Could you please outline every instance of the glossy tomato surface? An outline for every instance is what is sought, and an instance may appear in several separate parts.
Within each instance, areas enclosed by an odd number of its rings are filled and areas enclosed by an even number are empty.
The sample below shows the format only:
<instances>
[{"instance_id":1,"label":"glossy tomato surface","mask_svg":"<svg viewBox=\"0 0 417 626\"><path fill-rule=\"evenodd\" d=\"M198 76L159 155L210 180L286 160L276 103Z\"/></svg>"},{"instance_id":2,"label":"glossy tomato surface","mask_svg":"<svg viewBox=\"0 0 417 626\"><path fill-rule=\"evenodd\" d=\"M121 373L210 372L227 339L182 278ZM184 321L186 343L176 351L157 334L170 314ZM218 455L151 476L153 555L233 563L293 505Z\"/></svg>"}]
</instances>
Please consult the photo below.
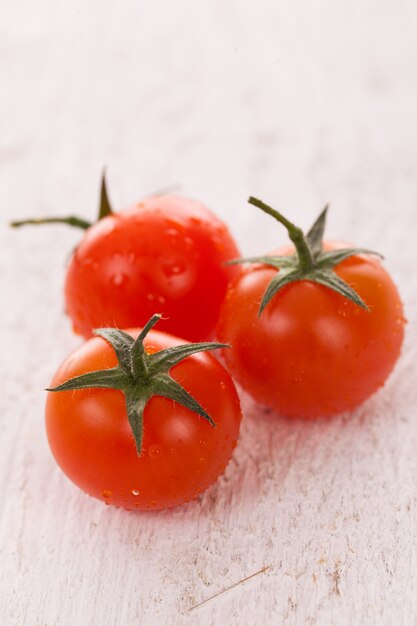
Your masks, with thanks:
<instances>
[{"instance_id":1,"label":"glossy tomato surface","mask_svg":"<svg viewBox=\"0 0 417 626\"><path fill-rule=\"evenodd\" d=\"M67 272L65 288L66 309L76 332L88 338L96 327L115 327L122 328L143 326L154 312L162 313L166 319L159 324L162 330L193 341L199 341L212 338L227 284L238 272L237 267L224 265L226 261L239 256L239 252L226 226L212 213L200 203L171 195L148 198L130 209L105 217L89 228L72 256Z\"/></svg>"},{"instance_id":2,"label":"glossy tomato surface","mask_svg":"<svg viewBox=\"0 0 417 626\"><path fill-rule=\"evenodd\" d=\"M153 396L144 410L144 435L142 453L138 455L126 413L124 397L121 391L109 389L91 389L48 393L46 408L46 430L52 453L65 474L81 489L104 502L130 509L148 510L172 507L194 499L212 483L225 470L237 441L241 417L239 400L233 382L224 367L209 353L200 353L187 358L171 369L171 374L206 410L216 424L215 429L208 421L186 408L165 398ZM72 377L96 370L114 367L117 363L113 350L106 341L97 337L88 341L65 360L53 378L51 386L57 386ZM151 331L144 341L145 349L151 352L185 343L162 332ZM127 331L136 337L139 331Z\"/></svg>"},{"instance_id":3,"label":"glossy tomato surface","mask_svg":"<svg viewBox=\"0 0 417 626\"><path fill-rule=\"evenodd\" d=\"M345 260L335 268L336 273L355 289L369 307L367 311L324 286L306 281L295 282L282 288L272 299L259 318L258 309L267 285L275 274L275 270L264 265L246 266L231 284L221 311L217 334L220 340L231 344L231 349L224 352L224 358L231 373L239 384L259 402L286 416L303 417L327 416L355 408L385 383L399 355L403 339L405 322L402 303L395 285L378 260L372 256L358 255ZM324 247L330 249L342 246L328 242ZM273 254L288 254L286 248Z\"/></svg>"}]
</instances>

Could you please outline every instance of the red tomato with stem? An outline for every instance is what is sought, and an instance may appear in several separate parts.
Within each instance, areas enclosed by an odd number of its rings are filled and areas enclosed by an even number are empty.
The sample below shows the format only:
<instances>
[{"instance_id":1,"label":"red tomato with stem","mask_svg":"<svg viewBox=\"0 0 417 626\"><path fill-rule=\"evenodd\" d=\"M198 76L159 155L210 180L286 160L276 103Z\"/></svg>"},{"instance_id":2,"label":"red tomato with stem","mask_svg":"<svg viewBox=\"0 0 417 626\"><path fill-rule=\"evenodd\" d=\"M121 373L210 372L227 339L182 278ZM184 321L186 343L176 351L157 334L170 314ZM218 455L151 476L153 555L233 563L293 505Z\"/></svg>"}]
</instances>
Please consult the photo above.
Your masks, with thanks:
<instances>
[{"instance_id":1,"label":"red tomato with stem","mask_svg":"<svg viewBox=\"0 0 417 626\"><path fill-rule=\"evenodd\" d=\"M164 313L160 329L191 341L203 340L212 338L228 282L239 272L236 267L228 266L224 263L240 254L225 224L199 202L173 195L151 196L129 209L115 213L111 210L103 177L99 219L94 225L74 217L14 222L15 227L26 223L63 222L85 229L85 234L73 254L68 266L65 283L66 311L72 321L75 332L87 338L91 337L94 328L103 327L129 328L143 326L156 309Z\"/></svg>"},{"instance_id":2,"label":"red tomato with stem","mask_svg":"<svg viewBox=\"0 0 417 626\"><path fill-rule=\"evenodd\" d=\"M237 442L241 417L239 401L233 382L224 367L211 355L199 351L216 349L220 344L185 344L175 337L151 329L161 316L153 316L143 331L134 330L125 332L114 329L101 329L98 336L89 340L65 360L53 378L46 405L46 428L51 451L64 473L82 490L106 503L130 509L146 510L168 508L193 500L223 473Z\"/></svg>"},{"instance_id":3,"label":"red tomato with stem","mask_svg":"<svg viewBox=\"0 0 417 626\"><path fill-rule=\"evenodd\" d=\"M334 242L322 243L326 209L306 236L280 214L252 197L251 202L273 216L287 227L295 247L278 250L269 256L249 259L254 265L244 267L239 275L230 285L221 311L217 334L220 340L231 344L231 350L223 352L226 364L238 383L258 401L287 416L312 417L327 416L355 408L382 386L393 368L400 353L405 325L403 307L396 287L374 253L360 249L344 248Z\"/></svg>"}]
</instances>

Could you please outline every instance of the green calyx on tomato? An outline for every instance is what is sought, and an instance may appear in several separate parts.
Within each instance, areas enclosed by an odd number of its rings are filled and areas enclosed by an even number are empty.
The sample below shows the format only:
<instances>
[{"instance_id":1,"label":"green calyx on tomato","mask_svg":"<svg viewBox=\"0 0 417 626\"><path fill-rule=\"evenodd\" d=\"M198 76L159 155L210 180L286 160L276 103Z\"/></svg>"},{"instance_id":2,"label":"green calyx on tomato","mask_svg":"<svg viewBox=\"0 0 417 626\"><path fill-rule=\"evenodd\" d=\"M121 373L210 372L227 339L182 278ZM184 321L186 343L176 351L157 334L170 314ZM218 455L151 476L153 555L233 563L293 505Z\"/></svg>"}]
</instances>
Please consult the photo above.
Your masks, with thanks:
<instances>
[{"instance_id":1,"label":"green calyx on tomato","mask_svg":"<svg viewBox=\"0 0 417 626\"><path fill-rule=\"evenodd\" d=\"M60 223L64 224L85 230L92 226L92 223L76 216L68 216L66 217L52 217L36 218L11 222L10 225L15 228L27 225L35 225L55 223ZM107 216L113 214L108 195L105 176L105 171L103 171L101 181L99 207L97 221L98 221Z\"/></svg>"},{"instance_id":2,"label":"green calyx on tomato","mask_svg":"<svg viewBox=\"0 0 417 626\"><path fill-rule=\"evenodd\" d=\"M177 402L205 419L215 428L215 423L201 405L177 382L168 374L172 367L187 357L198 352L228 347L227 344L207 342L180 345L164 349L154 353L147 353L143 344L144 338L161 318L160 314L154 314L135 340L127 333L119 329L105 328L95 330L94 334L103 338L113 347L119 363L113 368L90 372L73 378L47 391L55 392L91 388L109 388L122 391L125 397L128 419L135 441L139 457L142 449L143 431L143 412L149 400L154 396L162 396Z\"/></svg>"},{"instance_id":3,"label":"green calyx on tomato","mask_svg":"<svg viewBox=\"0 0 417 626\"><path fill-rule=\"evenodd\" d=\"M345 297L364 309L369 310L367 305L355 290L334 272L334 267L349 257L362 253L375 255L382 257L379 253L366 249L358 248L345 248L327 251L323 250L322 243L328 206L325 207L307 234L291 222L280 213L257 198L250 197L248 202L270 215L286 227L289 236L295 247L295 254L283 256L268 256L244 258L229 261L228 264L253 263L260 263L277 268L277 273L270 282L263 296L258 315L260 316L264 309L279 290L286 285L298 281L309 281L323 285Z\"/></svg>"}]
</instances>

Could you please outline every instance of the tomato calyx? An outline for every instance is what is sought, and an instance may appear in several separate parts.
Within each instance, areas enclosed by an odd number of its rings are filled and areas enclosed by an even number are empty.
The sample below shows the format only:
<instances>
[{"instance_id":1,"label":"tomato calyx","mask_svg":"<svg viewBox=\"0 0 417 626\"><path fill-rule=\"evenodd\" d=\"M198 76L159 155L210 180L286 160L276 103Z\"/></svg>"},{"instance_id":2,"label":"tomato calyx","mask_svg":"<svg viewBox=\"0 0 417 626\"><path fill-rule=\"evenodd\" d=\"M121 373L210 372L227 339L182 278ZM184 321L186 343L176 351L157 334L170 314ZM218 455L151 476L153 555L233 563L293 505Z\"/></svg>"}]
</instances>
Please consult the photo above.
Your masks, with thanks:
<instances>
[{"instance_id":1,"label":"tomato calyx","mask_svg":"<svg viewBox=\"0 0 417 626\"><path fill-rule=\"evenodd\" d=\"M119 329L105 328L95 330L94 334L101 337L111 345L118 359L118 365L113 368L91 372L72 378L57 386L46 390L53 392L93 388L104 388L120 390L124 393L128 418L139 457L142 449L143 431L143 414L148 401L154 396L162 396L180 404L204 418L215 428L216 424L196 399L192 396L176 381L168 374L172 367L190 355L203 351L229 347L227 344L208 342L185 344L164 349L154 353L147 353L143 341L148 333L163 316L155 314L149 320L135 340L127 333Z\"/></svg>"},{"instance_id":2,"label":"tomato calyx","mask_svg":"<svg viewBox=\"0 0 417 626\"><path fill-rule=\"evenodd\" d=\"M15 228L27 225L36 225L56 223L60 223L85 230L94 224L93 223L76 216L68 216L64 217L47 217L35 218L11 222L10 225ZM101 181L99 206L98 215L96 222L113 213L113 211L109 200L106 183L105 175L105 171L103 171Z\"/></svg>"},{"instance_id":3,"label":"tomato calyx","mask_svg":"<svg viewBox=\"0 0 417 626\"><path fill-rule=\"evenodd\" d=\"M328 206L327 204L310 229L306 234L298 227L287 219L279 212L257 198L250 197L248 202L275 218L279 222L284 225L295 248L294 254L283 256L267 256L243 258L229 261L228 264L259 263L273 267L278 271L268 285L262 300L258 313L259 317L267 305L282 287L297 281L308 281L322 285L340 294L365 310L369 310L368 306L354 289L334 272L334 268L340 263L349 257L360 254L370 254L382 257L379 253L363 248L344 248L324 252L322 244Z\"/></svg>"}]
</instances>

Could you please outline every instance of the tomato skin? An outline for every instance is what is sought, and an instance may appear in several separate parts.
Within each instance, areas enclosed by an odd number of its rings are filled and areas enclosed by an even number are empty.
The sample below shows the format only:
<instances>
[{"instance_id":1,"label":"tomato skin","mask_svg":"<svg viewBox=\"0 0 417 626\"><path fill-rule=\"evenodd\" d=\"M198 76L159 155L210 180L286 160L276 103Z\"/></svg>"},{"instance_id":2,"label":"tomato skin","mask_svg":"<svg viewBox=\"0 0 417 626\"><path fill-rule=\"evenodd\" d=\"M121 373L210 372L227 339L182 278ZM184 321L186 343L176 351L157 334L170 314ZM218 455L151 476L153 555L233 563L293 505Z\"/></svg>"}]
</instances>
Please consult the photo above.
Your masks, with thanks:
<instances>
[{"instance_id":1,"label":"tomato skin","mask_svg":"<svg viewBox=\"0 0 417 626\"><path fill-rule=\"evenodd\" d=\"M263 265L243 267L239 276L230 285L221 311L217 332L218 339L231 344L231 349L223 352L227 367L238 383L259 402L286 416L313 418L335 414L355 408L381 387L392 370L401 350L405 323L403 307L396 287L378 260L371 256L359 255L345 260L335 268L335 272L358 292L371 311L365 310L324 286L306 281L295 282L282 288L258 316L259 306L266 288L277 270ZM341 247L337 242L324 244L327 250ZM288 254L288 247L272 254Z\"/></svg>"},{"instance_id":2,"label":"tomato skin","mask_svg":"<svg viewBox=\"0 0 417 626\"><path fill-rule=\"evenodd\" d=\"M142 453L138 456L126 413L124 396L121 391L110 389L91 389L48 393L46 407L46 429L50 448L58 464L70 480L87 493L105 502L131 510L145 510L170 508L194 499L218 478L229 461L237 441L241 418L240 404L233 382L224 367L209 353L200 353L189 357L171 368L171 376L199 401L216 423L215 428L206 420L173 401L157 396L151 398L144 411L144 433ZM118 363L112 348L103 339L96 337L89 340L66 359L58 369L50 386L56 386L73 377L92 371L113 367ZM150 331L144 342L146 351L155 351L185 342L160 331ZM139 330L127 331L135 338Z\"/></svg>"},{"instance_id":3,"label":"tomato skin","mask_svg":"<svg viewBox=\"0 0 417 626\"><path fill-rule=\"evenodd\" d=\"M148 198L130 209L107 216L89 228L72 256L67 271L65 287L66 310L73 323L74 331L87 338L91 337L93 328L104 327L130 328L143 326L154 312L162 313L166 319L161 321L160 329L192 341L200 341L212 338L228 282L239 272L238 267L225 265L226 261L239 256L239 251L225 225L200 203L171 195Z\"/></svg>"}]
</instances>

